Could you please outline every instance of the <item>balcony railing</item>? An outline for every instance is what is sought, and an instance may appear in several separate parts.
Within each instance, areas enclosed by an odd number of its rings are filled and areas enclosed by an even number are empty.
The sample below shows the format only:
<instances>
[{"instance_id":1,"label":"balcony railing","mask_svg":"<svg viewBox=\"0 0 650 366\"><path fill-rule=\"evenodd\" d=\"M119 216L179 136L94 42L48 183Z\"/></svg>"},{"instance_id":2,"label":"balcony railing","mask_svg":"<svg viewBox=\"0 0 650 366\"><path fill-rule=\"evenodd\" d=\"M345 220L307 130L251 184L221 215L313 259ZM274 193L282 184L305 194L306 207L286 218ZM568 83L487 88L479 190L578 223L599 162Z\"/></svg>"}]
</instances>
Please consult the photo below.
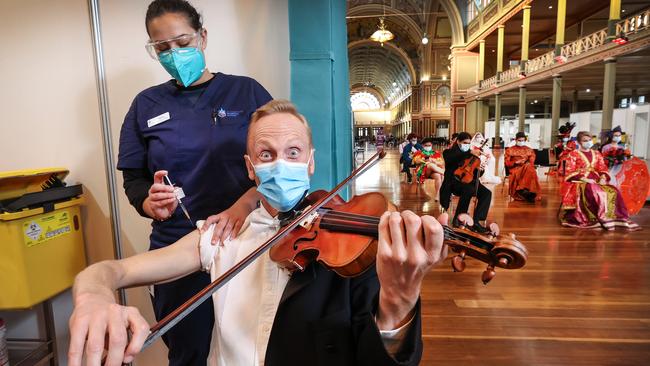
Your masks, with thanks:
<instances>
[{"instance_id":1,"label":"balcony railing","mask_svg":"<svg viewBox=\"0 0 650 366\"><path fill-rule=\"evenodd\" d=\"M650 26L650 9L648 9L643 12L633 16L625 19L616 25L616 34L630 35L649 28Z\"/></svg>"},{"instance_id":2,"label":"balcony railing","mask_svg":"<svg viewBox=\"0 0 650 366\"><path fill-rule=\"evenodd\" d=\"M554 60L553 59L554 55L554 51L550 51L532 60L527 61L525 65L525 70L527 75L532 73L546 68L554 64Z\"/></svg>"},{"instance_id":3,"label":"balcony railing","mask_svg":"<svg viewBox=\"0 0 650 366\"><path fill-rule=\"evenodd\" d=\"M561 57L558 61L555 57L554 51L548 52L534 59L527 61L525 65L525 72L528 77L532 74L549 68L557 62L565 62L584 53L604 46L608 43L607 36L607 29L603 29L563 46L560 53ZM642 12L627 18L617 23L616 28L616 36L629 36L650 28L650 8ZM478 92L518 79L520 67L517 65L501 73L500 78L496 75L478 83Z\"/></svg>"},{"instance_id":4,"label":"balcony railing","mask_svg":"<svg viewBox=\"0 0 650 366\"><path fill-rule=\"evenodd\" d=\"M490 88L497 85L497 75L494 76L484 80L480 81L480 85L479 88L480 90L484 90Z\"/></svg>"},{"instance_id":5,"label":"balcony railing","mask_svg":"<svg viewBox=\"0 0 650 366\"><path fill-rule=\"evenodd\" d=\"M607 39L607 30L601 30L587 36L565 45L561 49L561 55L568 59L572 57L580 55L582 53L598 48L602 46L606 43Z\"/></svg>"}]
</instances>

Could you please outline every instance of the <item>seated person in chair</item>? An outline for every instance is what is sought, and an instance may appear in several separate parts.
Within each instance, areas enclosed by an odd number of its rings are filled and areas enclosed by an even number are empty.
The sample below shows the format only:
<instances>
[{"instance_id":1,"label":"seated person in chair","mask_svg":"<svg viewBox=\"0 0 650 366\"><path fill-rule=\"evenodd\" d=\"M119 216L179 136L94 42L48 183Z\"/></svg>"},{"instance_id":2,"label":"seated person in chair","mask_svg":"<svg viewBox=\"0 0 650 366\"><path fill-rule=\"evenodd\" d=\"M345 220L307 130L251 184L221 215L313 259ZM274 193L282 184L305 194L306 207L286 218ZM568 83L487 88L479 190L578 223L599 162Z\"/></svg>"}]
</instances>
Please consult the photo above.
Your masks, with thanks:
<instances>
[{"instance_id":1,"label":"seated person in chair","mask_svg":"<svg viewBox=\"0 0 650 366\"><path fill-rule=\"evenodd\" d=\"M319 262L313 262L303 270L291 274L264 254L213 295L215 318L208 365L419 365L422 353L421 321L419 296L422 280L432 267L448 256L441 224L430 216L419 217L409 211L384 213L379 220L376 262L362 274L353 278L342 278ZM123 259L95 263L77 275L73 289L74 309L70 322L69 366L80 366L84 352L88 365L100 365L103 348L107 347L106 366L132 362L149 333L149 326L136 308L118 305L114 299L115 289L167 281L200 270L209 271L213 281L281 229L278 215L296 208L309 188L309 178L315 167L311 133L306 121L289 102L275 100L261 107L253 114L248 133L245 161L249 178L255 181L262 196L259 207L250 213L236 238L218 245L210 244L214 226L193 232L169 246Z\"/></svg>"},{"instance_id":2,"label":"seated person in chair","mask_svg":"<svg viewBox=\"0 0 650 366\"><path fill-rule=\"evenodd\" d=\"M638 225L630 220L627 208L620 192L616 187L609 184L610 177L607 166L601 153L592 149L593 139L589 132L583 131L578 133L579 148L570 152L566 158L566 169L565 186L562 190L562 200L559 217L562 225L579 228L596 228L601 227L607 230L613 230L618 226L630 229L639 229Z\"/></svg>"},{"instance_id":3,"label":"seated person in chair","mask_svg":"<svg viewBox=\"0 0 650 366\"><path fill-rule=\"evenodd\" d=\"M422 140L423 149L413 154L413 163L416 168L416 183L424 183L425 179L433 179L435 188L435 200L438 200L439 189L441 185L444 172L444 161L440 152L433 150L433 138L426 138Z\"/></svg>"},{"instance_id":4,"label":"seated person in chair","mask_svg":"<svg viewBox=\"0 0 650 366\"><path fill-rule=\"evenodd\" d=\"M459 202L452 223L453 226L458 226L458 216L461 214L467 214L472 197L476 196L477 200L477 204L473 213L473 218L474 224L471 229L480 233L486 233L490 231L480 223L486 221L491 202L492 192L479 182L480 173L478 170L473 173L474 177L470 183L464 183L455 176L455 171L465 163L469 159L473 157L480 158L482 151L475 149L471 149L471 142L472 136L466 132L462 132L458 134L456 142L449 148L443 151L443 156L445 163L445 170L443 182L440 191L440 201L441 207L445 210L449 209L452 194L459 196Z\"/></svg>"},{"instance_id":5,"label":"seated person in chair","mask_svg":"<svg viewBox=\"0 0 650 366\"><path fill-rule=\"evenodd\" d=\"M508 167L510 180L509 189L510 196L517 200L523 200L534 203L537 197L539 199L541 191L535 167L535 153L532 148L526 146L526 136L524 132L518 132L516 135L516 145L506 149L504 160L504 164Z\"/></svg>"},{"instance_id":6,"label":"seated person in chair","mask_svg":"<svg viewBox=\"0 0 650 366\"><path fill-rule=\"evenodd\" d=\"M418 142L418 138L416 134L412 133L407 136L409 142L403 149L400 161L402 162L403 166L402 172L405 172L407 175L407 181L410 185L412 182L412 174L410 168L413 167L413 155L418 152L422 150L422 145Z\"/></svg>"}]
</instances>

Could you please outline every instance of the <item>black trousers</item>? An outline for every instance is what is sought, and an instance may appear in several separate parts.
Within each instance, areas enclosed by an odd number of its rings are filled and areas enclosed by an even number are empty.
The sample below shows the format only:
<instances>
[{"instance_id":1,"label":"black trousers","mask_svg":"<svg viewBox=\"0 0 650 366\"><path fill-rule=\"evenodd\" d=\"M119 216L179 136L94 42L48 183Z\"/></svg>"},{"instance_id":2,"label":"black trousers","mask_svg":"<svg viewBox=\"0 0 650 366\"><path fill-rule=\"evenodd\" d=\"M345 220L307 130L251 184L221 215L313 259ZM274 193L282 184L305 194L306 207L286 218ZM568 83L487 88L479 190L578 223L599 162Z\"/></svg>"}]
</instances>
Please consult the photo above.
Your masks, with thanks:
<instances>
[{"instance_id":1,"label":"black trousers","mask_svg":"<svg viewBox=\"0 0 650 366\"><path fill-rule=\"evenodd\" d=\"M412 166L412 161L410 160L406 160L402 162L403 166L403 169L401 170L407 174L407 176L408 180L412 180L412 175L410 167Z\"/></svg>"},{"instance_id":2,"label":"black trousers","mask_svg":"<svg viewBox=\"0 0 650 366\"><path fill-rule=\"evenodd\" d=\"M169 350L168 356L169 366L205 366L210 349L210 345L214 320L213 302L210 298L202 304L185 318L172 328L162 337ZM197 293L211 282L209 274L204 272L197 272L168 283L155 285L153 302L155 316L158 321L181 305L192 296Z\"/></svg>"},{"instance_id":3,"label":"black trousers","mask_svg":"<svg viewBox=\"0 0 650 366\"><path fill-rule=\"evenodd\" d=\"M459 201L458 206L455 212L455 217L463 213L468 213L471 198L476 195L478 201L473 216L475 222L486 220L490 208L492 192L479 182L477 191L476 186L476 182L468 183L462 183L453 177L445 176L440 189L440 204L447 211L450 204L452 194L459 196Z\"/></svg>"}]
</instances>

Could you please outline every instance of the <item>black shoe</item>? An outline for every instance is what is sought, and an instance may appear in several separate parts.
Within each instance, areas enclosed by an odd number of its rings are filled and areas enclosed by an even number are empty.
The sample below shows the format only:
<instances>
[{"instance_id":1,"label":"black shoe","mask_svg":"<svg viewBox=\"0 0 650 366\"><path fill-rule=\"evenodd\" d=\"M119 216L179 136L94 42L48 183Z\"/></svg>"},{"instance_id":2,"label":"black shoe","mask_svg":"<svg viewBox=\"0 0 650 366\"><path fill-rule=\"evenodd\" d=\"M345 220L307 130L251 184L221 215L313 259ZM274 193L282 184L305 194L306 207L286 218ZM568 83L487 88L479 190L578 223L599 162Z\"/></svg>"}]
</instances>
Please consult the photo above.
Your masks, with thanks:
<instances>
[{"instance_id":1,"label":"black shoe","mask_svg":"<svg viewBox=\"0 0 650 366\"><path fill-rule=\"evenodd\" d=\"M469 229L477 233L482 234L487 234L491 232L490 229L487 228L478 223L478 221L474 222L476 223Z\"/></svg>"},{"instance_id":2,"label":"black shoe","mask_svg":"<svg viewBox=\"0 0 650 366\"><path fill-rule=\"evenodd\" d=\"M408 184L412 184L412 178L408 178L407 181Z\"/></svg>"},{"instance_id":3,"label":"black shoe","mask_svg":"<svg viewBox=\"0 0 650 366\"><path fill-rule=\"evenodd\" d=\"M532 192L529 191L525 198L530 203L535 203L536 197L536 193Z\"/></svg>"}]
</instances>

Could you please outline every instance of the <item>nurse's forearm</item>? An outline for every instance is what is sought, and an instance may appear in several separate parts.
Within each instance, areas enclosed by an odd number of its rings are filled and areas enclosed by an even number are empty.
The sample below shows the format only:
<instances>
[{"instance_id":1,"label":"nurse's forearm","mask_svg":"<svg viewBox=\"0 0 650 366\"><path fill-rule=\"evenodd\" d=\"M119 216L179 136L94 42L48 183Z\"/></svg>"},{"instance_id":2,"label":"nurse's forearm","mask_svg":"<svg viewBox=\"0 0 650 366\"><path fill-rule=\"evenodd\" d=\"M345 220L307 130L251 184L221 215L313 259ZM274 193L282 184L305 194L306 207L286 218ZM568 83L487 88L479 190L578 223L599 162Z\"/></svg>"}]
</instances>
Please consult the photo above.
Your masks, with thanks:
<instances>
[{"instance_id":1,"label":"nurse's forearm","mask_svg":"<svg viewBox=\"0 0 650 366\"><path fill-rule=\"evenodd\" d=\"M257 187L252 187L247 191L235 202L234 206L242 206L246 208L248 212L252 211L257 207L257 203L261 200L262 196L257 190Z\"/></svg>"}]
</instances>

